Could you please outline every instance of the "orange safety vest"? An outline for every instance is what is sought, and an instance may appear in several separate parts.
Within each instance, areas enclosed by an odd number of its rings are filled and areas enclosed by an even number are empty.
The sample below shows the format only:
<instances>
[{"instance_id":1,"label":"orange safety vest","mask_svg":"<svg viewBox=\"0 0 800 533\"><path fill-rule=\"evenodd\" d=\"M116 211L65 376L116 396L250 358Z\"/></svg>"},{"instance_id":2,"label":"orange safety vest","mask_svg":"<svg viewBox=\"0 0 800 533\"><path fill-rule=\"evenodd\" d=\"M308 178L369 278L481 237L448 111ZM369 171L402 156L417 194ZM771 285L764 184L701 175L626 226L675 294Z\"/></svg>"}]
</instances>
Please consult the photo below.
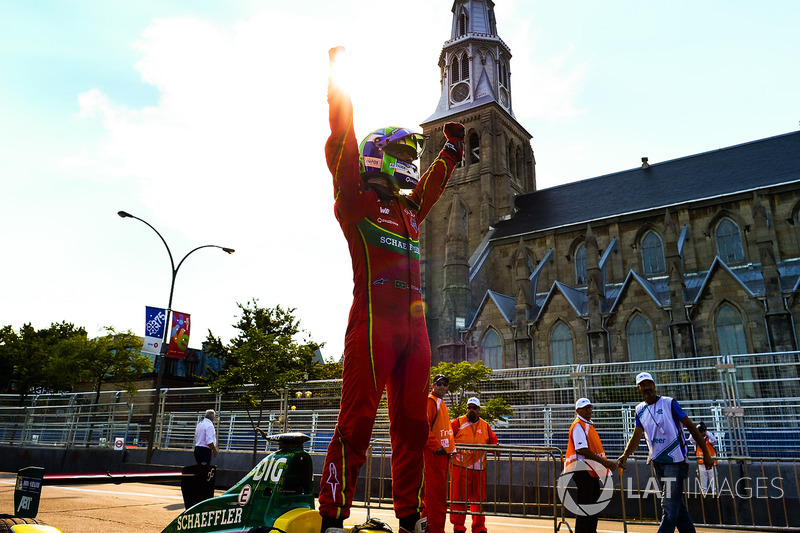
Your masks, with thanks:
<instances>
[{"instance_id":1,"label":"orange safety vest","mask_svg":"<svg viewBox=\"0 0 800 533\"><path fill-rule=\"evenodd\" d=\"M588 424L579 418L576 418L572 424L569 431L569 436L564 469L565 472L572 471L578 458L573 439L573 432L577 424L579 423L587 437L588 449L603 458L607 458L599 437L592 424ZM603 470L598 473L587 463L590 467L589 472L592 477L599 477L599 473L605 476L607 469L601 465L597 465Z\"/></svg>"},{"instance_id":2,"label":"orange safety vest","mask_svg":"<svg viewBox=\"0 0 800 533\"><path fill-rule=\"evenodd\" d=\"M439 446L430 446L434 440L451 455L455 450L455 441L450 424L449 415L446 404L442 399L430 393L429 397L428 414L430 431L429 438L429 446L437 450ZM433 407L430 401L434 401ZM433 414L433 420L430 419Z\"/></svg>"},{"instance_id":3,"label":"orange safety vest","mask_svg":"<svg viewBox=\"0 0 800 533\"><path fill-rule=\"evenodd\" d=\"M709 441L709 436L704 437L704 441L710 456L713 458L717 455L716 451L713 445ZM703 464L702 454L702 450L699 445L696 444L696 456L699 457L698 462L699 464ZM712 466L715 466L717 463L716 459L712 461Z\"/></svg>"},{"instance_id":4,"label":"orange safety vest","mask_svg":"<svg viewBox=\"0 0 800 533\"><path fill-rule=\"evenodd\" d=\"M480 418L474 424L469 421L466 415L456 418L458 429L454 436L457 443L483 445L490 444L497 444L497 439L487 422ZM481 450L459 450L455 455L453 459L453 464L467 469L482 470L486 470L486 452Z\"/></svg>"}]
</instances>

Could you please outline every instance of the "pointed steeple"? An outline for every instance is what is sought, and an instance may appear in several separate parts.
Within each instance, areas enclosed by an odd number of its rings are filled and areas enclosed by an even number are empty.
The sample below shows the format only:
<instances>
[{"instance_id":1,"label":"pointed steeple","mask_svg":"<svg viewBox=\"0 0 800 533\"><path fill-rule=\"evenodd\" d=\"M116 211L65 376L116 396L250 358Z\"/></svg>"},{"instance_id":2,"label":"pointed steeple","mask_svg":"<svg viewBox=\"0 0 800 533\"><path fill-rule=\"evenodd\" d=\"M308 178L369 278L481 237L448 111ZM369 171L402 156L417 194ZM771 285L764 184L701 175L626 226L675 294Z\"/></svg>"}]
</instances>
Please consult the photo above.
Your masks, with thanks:
<instances>
[{"instance_id":1,"label":"pointed steeple","mask_svg":"<svg viewBox=\"0 0 800 533\"><path fill-rule=\"evenodd\" d=\"M498 37L494 9L494 2L490 0L455 0L451 10L453 14L450 39L445 43L439 59L442 92L436 111L426 122L492 102L496 102L513 117L510 78L510 48Z\"/></svg>"}]
</instances>

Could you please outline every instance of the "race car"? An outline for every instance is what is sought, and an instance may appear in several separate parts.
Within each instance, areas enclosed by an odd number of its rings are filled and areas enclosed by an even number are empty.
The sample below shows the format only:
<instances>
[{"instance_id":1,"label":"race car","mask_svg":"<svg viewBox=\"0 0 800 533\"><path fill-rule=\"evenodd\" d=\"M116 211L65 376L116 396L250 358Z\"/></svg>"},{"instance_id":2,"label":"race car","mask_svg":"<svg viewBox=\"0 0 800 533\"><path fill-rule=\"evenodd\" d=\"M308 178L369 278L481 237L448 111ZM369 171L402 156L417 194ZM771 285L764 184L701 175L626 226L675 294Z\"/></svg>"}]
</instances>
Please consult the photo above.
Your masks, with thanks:
<instances>
[{"instance_id":1,"label":"race car","mask_svg":"<svg viewBox=\"0 0 800 533\"><path fill-rule=\"evenodd\" d=\"M278 450L267 456L236 484L218 497L198 498L196 494L206 492L209 486L213 495L213 468L198 472L186 469L180 473L161 473L159 480L182 478L181 485L187 509L173 520L162 532L227 533L237 532L262 533L273 531L280 533L319 533L322 519L314 506L313 459L302 447L311 438L301 432L291 432L264 437L278 444ZM15 507L19 516L34 519L37 513L42 482L43 469L24 469L19 472L15 495ZM144 478L135 474L124 475L101 474L97 475L58 475L58 482L63 483L69 479L84 483L105 481L117 483L132 481L142 482ZM352 533L369 533L392 532L391 528L383 521L374 518L363 524L346 528ZM6 530L15 533L58 533L59 529L39 524L25 524L24 528L42 528L38 529L20 529L23 525L12 526ZM155 474L149 474L151 481ZM38 483L35 476L38 472Z\"/></svg>"}]
</instances>

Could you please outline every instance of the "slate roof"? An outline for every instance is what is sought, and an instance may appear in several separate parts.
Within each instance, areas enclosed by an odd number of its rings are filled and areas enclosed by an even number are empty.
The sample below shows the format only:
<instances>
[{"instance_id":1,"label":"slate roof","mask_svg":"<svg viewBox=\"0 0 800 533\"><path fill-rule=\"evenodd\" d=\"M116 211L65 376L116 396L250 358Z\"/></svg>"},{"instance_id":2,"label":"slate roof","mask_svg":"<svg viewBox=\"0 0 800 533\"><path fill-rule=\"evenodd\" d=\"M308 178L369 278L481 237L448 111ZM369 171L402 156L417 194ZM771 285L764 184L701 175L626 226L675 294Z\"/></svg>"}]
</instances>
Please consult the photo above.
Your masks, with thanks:
<instances>
[{"instance_id":1,"label":"slate roof","mask_svg":"<svg viewBox=\"0 0 800 533\"><path fill-rule=\"evenodd\" d=\"M659 163L652 163L648 169L638 168L553 187L518 196L515 200L517 211L509 220L497 222L493 240L573 224L584 223L608 217L677 205L682 203L738 193L800 180L800 132L794 132Z\"/></svg>"}]
</instances>

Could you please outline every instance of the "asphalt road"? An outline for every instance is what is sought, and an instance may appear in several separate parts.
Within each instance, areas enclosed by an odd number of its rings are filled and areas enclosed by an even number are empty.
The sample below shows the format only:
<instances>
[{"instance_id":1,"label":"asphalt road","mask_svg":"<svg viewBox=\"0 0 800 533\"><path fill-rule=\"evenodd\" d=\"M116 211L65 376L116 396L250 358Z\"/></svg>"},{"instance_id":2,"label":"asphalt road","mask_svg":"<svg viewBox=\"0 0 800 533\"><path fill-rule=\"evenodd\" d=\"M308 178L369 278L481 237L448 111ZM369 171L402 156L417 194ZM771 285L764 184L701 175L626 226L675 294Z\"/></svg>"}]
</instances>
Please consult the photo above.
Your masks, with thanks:
<instances>
[{"instance_id":1,"label":"asphalt road","mask_svg":"<svg viewBox=\"0 0 800 533\"><path fill-rule=\"evenodd\" d=\"M160 533L167 524L184 509L179 487L157 484L130 483L118 485L109 484L70 486L44 486L40 504L38 519L67 533ZM552 520L521 519L489 516L487 520L487 529L492 533L500 533L504 530L511 530L515 533L543 533L554 529ZM16 474L0 472L0 513L10 513L13 508L13 492ZM399 527L392 511L385 509L372 509L371 516L383 519L398 533ZM598 533L617 533L623 531L623 523L600 521ZM347 524L357 524L366 520L366 508L354 508ZM642 525L628 525L628 533L655 533L658 526ZM709 533L726 530L718 529L697 529L702 532ZM574 530L574 520L568 519L569 526ZM568 529L562 525L559 532L566 533ZM452 533L452 527L448 524L447 533Z\"/></svg>"}]
</instances>

